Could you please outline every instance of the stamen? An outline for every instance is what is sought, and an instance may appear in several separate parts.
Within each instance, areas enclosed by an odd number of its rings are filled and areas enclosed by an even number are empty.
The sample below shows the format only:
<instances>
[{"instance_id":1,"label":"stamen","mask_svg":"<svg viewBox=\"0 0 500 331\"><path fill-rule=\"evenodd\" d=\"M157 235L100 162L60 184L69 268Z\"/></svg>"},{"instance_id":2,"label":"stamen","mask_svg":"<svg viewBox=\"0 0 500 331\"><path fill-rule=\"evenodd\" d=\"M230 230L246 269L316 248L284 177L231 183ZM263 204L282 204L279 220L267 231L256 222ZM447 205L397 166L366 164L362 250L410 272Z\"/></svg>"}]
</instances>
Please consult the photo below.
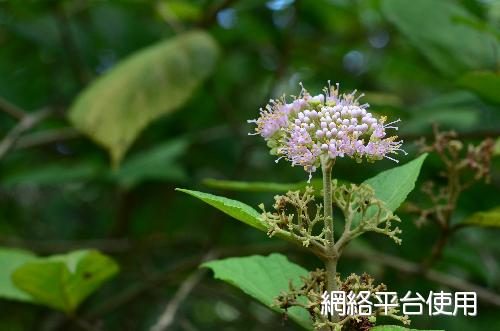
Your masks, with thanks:
<instances>
[{"instance_id":1,"label":"stamen","mask_svg":"<svg viewBox=\"0 0 500 331\"><path fill-rule=\"evenodd\" d=\"M397 163L399 163L399 160L398 160L386 155L384 155L384 157L393 161Z\"/></svg>"}]
</instances>

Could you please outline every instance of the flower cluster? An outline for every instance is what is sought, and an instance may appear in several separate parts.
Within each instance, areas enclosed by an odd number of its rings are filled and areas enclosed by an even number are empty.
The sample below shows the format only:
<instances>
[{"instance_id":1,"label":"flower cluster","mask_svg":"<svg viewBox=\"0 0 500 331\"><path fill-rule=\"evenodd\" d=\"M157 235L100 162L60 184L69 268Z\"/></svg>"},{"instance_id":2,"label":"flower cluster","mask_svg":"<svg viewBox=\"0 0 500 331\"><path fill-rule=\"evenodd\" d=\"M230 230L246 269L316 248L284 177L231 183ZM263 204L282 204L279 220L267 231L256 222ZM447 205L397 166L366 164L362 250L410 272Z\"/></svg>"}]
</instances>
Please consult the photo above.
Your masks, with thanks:
<instances>
[{"instance_id":1,"label":"flower cluster","mask_svg":"<svg viewBox=\"0 0 500 331\"><path fill-rule=\"evenodd\" d=\"M402 141L398 141L396 136L386 137L386 129L397 129L395 125L399 120L386 124L386 117L376 118L367 110L368 104L359 104L359 100L363 95L356 97L356 91L349 94L339 94L339 85L334 86L330 85L324 89L325 94L312 96L303 87L299 96L293 97L293 102L287 103L284 96L281 100L272 100L264 109L260 108L260 118L247 121L256 124L255 133L262 136L268 143L272 153L289 160L293 166L298 165L303 167L307 172L312 173L320 166L320 156L326 156L331 159L347 156L361 162L363 158L370 162L384 158L399 162L388 155L400 152L406 153L401 149Z\"/></svg>"}]
</instances>

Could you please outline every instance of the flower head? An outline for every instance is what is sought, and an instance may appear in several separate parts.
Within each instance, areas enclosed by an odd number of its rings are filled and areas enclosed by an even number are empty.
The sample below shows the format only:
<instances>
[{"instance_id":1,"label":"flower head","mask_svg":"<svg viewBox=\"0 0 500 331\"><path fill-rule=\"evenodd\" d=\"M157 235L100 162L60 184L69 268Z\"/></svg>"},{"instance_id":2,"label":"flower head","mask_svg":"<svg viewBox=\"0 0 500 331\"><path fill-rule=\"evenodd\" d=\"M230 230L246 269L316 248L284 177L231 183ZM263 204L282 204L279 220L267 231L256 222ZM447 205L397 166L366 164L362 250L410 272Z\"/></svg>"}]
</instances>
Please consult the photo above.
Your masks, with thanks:
<instances>
[{"instance_id":1,"label":"flower head","mask_svg":"<svg viewBox=\"0 0 500 331\"><path fill-rule=\"evenodd\" d=\"M320 157L324 156L333 159L340 157L350 157L361 163L363 158L370 162L386 158L397 161L388 154L396 154L400 151L406 154L401 148L402 140L397 141L397 136L387 136L386 129L399 129L394 125L400 119L386 124L386 117L375 118L368 110L369 104L360 104L359 100L363 95L356 97L356 91L349 94L339 94L339 85L334 86L330 85L324 89L325 94L311 96L303 86L299 97L293 96L291 102L287 103L284 96L281 100L272 100L264 109L260 108L260 118L247 121L256 124L255 134L261 135L272 149L271 153L290 161L293 166L298 165L303 167L307 172L312 173L320 166Z\"/></svg>"}]
</instances>

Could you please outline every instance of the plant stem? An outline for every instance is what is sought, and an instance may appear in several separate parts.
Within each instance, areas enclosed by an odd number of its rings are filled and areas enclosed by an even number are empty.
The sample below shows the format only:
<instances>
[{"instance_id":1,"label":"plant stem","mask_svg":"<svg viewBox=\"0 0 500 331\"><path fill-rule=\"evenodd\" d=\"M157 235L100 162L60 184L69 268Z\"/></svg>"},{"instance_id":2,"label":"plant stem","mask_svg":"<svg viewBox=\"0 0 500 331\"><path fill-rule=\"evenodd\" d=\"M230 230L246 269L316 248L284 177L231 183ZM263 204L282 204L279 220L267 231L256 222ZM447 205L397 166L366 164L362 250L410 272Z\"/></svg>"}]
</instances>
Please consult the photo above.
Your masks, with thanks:
<instances>
[{"instance_id":1,"label":"plant stem","mask_svg":"<svg viewBox=\"0 0 500 331\"><path fill-rule=\"evenodd\" d=\"M329 251L334 248L334 232L333 219L332 196L332 188L331 177L333 162L323 157L321 161L322 165L323 185L323 206L324 210L325 226L329 229L328 238L329 243L328 248Z\"/></svg>"},{"instance_id":2,"label":"plant stem","mask_svg":"<svg viewBox=\"0 0 500 331\"><path fill-rule=\"evenodd\" d=\"M334 231L333 216L332 193L332 188L331 175L334 162L327 157L322 157L321 160L323 180L323 206L325 227L329 228L328 237L328 244L326 248L326 256L325 262L327 289L328 292L335 291L337 290L337 283L336 279L338 256L335 246ZM332 312L332 321L337 321L338 317Z\"/></svg>"}]
</instances>

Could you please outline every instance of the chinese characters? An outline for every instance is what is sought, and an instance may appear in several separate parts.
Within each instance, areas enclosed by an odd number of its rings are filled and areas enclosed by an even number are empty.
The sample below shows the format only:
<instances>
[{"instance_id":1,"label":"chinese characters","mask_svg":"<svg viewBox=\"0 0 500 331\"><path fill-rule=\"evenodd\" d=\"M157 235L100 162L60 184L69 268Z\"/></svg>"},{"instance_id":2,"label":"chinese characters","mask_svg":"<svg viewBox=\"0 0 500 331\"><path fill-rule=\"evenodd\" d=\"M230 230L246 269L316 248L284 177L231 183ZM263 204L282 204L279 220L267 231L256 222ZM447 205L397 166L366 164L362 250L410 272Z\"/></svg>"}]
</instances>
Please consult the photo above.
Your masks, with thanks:
<instances>
[{"instance_id":1,"label":"chinese characters","mask_svg":"<svg viewBox=\"0 0 500 331\"><path fill-rule=\"evenodd\" d=\"M408 315L426 315L431 316L446 315L455 316L462 314L465 316L477 316L477 294L474 292L460 292L450 293L442 291L438 292L431 292L424 298L420 293L409 291L399 300L396 292L378 292L362 291L356 292L334 291L330 292L325 291L322 296L321 309L321 315L354 316L354 315L363 316L372 316L374 308L382 314L387 315L391 310L401 307L403 314Z\"/></svg>"}]
</instances>

